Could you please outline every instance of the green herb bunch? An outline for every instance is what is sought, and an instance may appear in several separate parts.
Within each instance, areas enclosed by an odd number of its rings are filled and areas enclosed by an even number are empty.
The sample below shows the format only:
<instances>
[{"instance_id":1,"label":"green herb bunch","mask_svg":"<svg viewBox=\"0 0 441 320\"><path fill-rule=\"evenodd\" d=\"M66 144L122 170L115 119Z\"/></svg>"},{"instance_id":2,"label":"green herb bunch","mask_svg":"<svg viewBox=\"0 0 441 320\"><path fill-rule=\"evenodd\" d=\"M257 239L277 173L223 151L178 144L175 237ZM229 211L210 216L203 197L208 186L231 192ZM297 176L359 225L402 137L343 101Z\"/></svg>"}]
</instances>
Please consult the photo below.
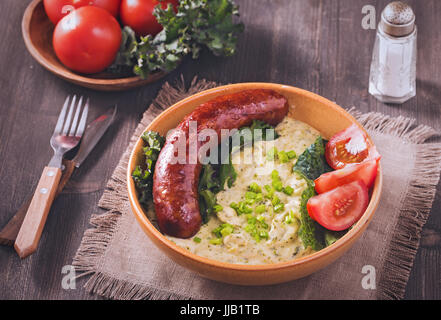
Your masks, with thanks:
<instances>
[{"instance_id":1,"label":"green herb bunch","mask_svg":"<svg viewBox=\"0 0 441 320\"><path fill-rule=\"evenodd\" d=\"M134 31L127 27L123 28L123 38L120 50L114 63L110 68L110 71L119 72L130 69L137 75L144 78L157 71L163 71L167 72L175 69L184 57L191 54L194 59L198 58L201 49L206 46L215 56L230 56L235 53L238 33L243 32L243 24L235 23L233 17L239 15L238 9L233 0L181 0L176 13L170 3L165 10L159 4L154 10L154 14L159 23L163 26L163 30L154 37L150 35L136 39Z\"/></svg>"},{"instance_id":2,"label":"green herb bunch","mask_svg":"<svg viewBox=\"0 0 441 320\"><path fill-rule=\"evenodd\" d=\"M139 200L141 204L146 205L152 198L153 176L154 171L154 167L159 155L160 151L164 144L165 140L159 133L152 131L146 131L142 136L143 141L147 145L143 148L145 159L144 165L137 165L132 173L132 177L135 183L137 189L139 193Z\"/></svg>"}]
</instances>

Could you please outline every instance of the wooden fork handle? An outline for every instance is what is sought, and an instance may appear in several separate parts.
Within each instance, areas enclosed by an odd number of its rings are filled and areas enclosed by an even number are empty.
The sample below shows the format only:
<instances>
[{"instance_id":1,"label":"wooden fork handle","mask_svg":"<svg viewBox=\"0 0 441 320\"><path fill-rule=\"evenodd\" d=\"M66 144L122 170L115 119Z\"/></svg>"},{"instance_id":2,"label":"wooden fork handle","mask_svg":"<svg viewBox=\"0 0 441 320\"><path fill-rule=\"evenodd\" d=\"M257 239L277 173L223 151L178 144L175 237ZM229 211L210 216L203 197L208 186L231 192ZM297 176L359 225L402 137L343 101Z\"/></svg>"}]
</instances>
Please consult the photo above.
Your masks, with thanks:
<instances>
[{"instance_id":1,"label":"wooden fork handle","mask_svg":"<svg viewBox=\"0 0 441 320\"><path fill-rule=\"evenodd\" d=\"M36 251L44 226L58 187L62 173L60 168L45 167L42 174L33 197L14 245L15 250L21 258L24 258Z\"/></svg>"},{"instance_id":2,"label":"wooden fork handle","mask_svg":"<svg viewBox=\"0 0 441 320\"><path fill-rule=\"evenodd\" d=\"M22 204L15 214L1 230L0 233L0 245L13 246L25 217L33 197L31 193ZM65 168L62 173L61 179L59 183L55 198L59 195L70 178L75 168L75 163L72 161L63 159L63 164Z\"/></svg>"}]
</instances>

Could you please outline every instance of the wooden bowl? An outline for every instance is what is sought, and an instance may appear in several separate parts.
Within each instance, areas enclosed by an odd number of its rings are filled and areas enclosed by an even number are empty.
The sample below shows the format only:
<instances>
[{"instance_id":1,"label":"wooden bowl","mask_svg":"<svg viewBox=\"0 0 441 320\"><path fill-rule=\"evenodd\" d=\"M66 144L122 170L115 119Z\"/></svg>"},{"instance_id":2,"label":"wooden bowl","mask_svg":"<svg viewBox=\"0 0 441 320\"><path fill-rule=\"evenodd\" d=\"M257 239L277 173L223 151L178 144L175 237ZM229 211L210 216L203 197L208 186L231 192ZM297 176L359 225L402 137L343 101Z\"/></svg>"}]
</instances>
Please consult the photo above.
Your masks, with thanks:
<instances>
[{"instance_id":1,"label":"wooden bowl","mask_svg":"<svg viewBox=\"0 0 441 320\"><path fill-rule=\"evenodd\" d=\"M382 170L380 165L368 208L361 218L347 234L330 246L313 254L297 259L281 263L261 265L248 265L224 263L198 256L178 246L169 240L159 231L152 224L146 216L138 200L134 182L131 177L131 173L135 167L143 161L143 144L141 137L134 147L129 160L127 176L128 193L132 210L142 228L158 248L179 264L207 278L228 283L244 285L265 285L285 282L306 276L330 264L347 251L362 234L370 222L379 203L382 186ZM160 114L145 130L155 130L164 136L168 130L176 127L183 118L201 104L221 95L233 93L241 90L262 88L275 90L286 97L294 108L290 109L289 116L304 122L318 130L324 138L328 139L336 133L355 123L364 131L361 125L349 114L343 109L334 103L322 97L310 92L290 86L267 83L241 83L218 87L191 96L175 104Z\"/></svg>"},{"instance_id":2,"label":"wooden bowl","mask_svg":"<svg viewBox=\"0 0 441 320\"><path fill-rule=\"evenodd\" d=\"M85 87L97 90L110 91L120 91L148 84L158 80L168 73L162 72L155 73L145 79L135 76L122 77L114 74L104 72L91 75L83 75L76 73L69 69L60 62L56 56L52 44L52 37L54 26L47 16L44 9L43 0L33 0L28 6L25 11L22 22L22 33L26 47L32 56L45 68L61 78L75 84Z\"/></svg>"}]
</instances>

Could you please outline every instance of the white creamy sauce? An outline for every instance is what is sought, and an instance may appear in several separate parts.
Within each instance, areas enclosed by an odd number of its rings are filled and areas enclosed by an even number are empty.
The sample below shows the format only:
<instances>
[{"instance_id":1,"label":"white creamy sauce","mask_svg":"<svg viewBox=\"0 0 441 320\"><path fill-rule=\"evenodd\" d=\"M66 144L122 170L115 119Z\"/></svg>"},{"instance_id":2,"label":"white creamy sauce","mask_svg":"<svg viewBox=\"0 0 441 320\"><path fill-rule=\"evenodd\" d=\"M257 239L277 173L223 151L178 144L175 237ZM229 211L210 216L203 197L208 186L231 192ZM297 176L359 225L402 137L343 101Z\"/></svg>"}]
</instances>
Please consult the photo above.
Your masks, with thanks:
<instances>
[{"instance_id":1,"label":"white creamy sauce","mask_svg":"<svg viewBox=\"0 0 441 320\"><path fill-rule=\"evenodd\" d=\"M182 239L166 236L178 245L200 256L224 262L239 264L264 264L281 262L291 260L310 253L311 249L306 249L298 235L300 224L300 207L301 195L306 187L306 182L296 174L292 172L292 168L296 161L297 157L283 164L279 159L272 160L267 157L268 151L275 146L278 151L295 151L297 156L304 152L307 147L314 143L320 133L303 122L287 117L275 128L280 137L273 141L260 141L255 143L253 147L246 147L241 151L232 154L232 161L237 174L236 181L230 189L225 185L225 190L217 193L217 202L223 208L216 216L212 216L207 224L203 225L194 238ZM264 198L259 204L264 204L266 209L263 213L242 214L238 215L234 209L230 207L230 203L244 201L245 194L251 184L255 183L262 188L262 194L265 195L264 185L272 185L271 173L276 169L284 187L288 186L292 188L291 196L276 190L275 194L284 205L284 209L278 212L274 211L270 199ZM257 216L267 224L267 236L257 241L246 229L250 215ZM219 244L213 244L209 241L216 238L212 231L224 223L228 223L234 227L233 232L222 237ZM149 218L153 218L152 210L149 210ZM194 242L195 237L199 238L201 242ZM293 218L287 223L287 215ZM255 208L257 204L253 204L248 207Z\"/></svg>"}]
</instances>

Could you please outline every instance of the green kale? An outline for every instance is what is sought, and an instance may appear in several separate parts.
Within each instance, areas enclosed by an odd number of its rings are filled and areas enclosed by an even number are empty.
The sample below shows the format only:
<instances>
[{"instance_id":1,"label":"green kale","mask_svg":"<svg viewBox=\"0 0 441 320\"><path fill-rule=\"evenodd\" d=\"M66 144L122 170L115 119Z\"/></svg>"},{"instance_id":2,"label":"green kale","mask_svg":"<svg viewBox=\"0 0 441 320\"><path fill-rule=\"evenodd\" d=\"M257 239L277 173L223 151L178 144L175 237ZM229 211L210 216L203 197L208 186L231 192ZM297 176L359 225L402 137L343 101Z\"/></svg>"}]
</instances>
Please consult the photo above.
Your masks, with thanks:
<instances>
[{"instance_id":1,"label":"green kale","mask_svg":"<svg viewBox=\"0 0 441 320\"><path fill-rule=\"evenodd\" d=\"M301 205L301 226L299 232L301 238L306 247L310 246L313 250L319 250L335 242L339 234L330 232L309 217L306 206L309 199L310 198L316 195L314 187L314 180L322 174L333 170L328 164L325 157L325 146L327 141L324 140L319 136L314 143L310 146L299 156L297 161L292 170L297 173L307 181L307 187L302 194ZM335 236L335 240L331 239Z\"/></svg>"},{"instance_id":2,"label":"green kale","mask_svg":"<svg viewBox=\"0 0 441 320\"><path fill-rule=\"evenodd\" d=\"M246 146L252 145L255 142L260 141L258 140L268 141L273 138L273 139L277 139L279 136L275 130L274 127L269 124L259 120L253 120L252 124L248 127L243 127L238 130L230 137L229 146L232 153L236 152ZM273 130L273 135L267 137L268 130ZM255 130L261 130L261 135L256 135ZM232 146L232 142L238 142L238 145Z\"/></svg>"},{"instance_id":3,"label":"green kale","mask_svg":"<svg viewBox=\"0 0 441 320\"><path fill-rule=\"evenodd\" d=\"M154 167L160 151L163 145L164 145L165 139L156 132L152 131L146 131L141 137L145 144L147 145L143 148L145 160L143 164L136 166L132 173L132 177L135 183L135 185L139 193L139 200L141 204L146 205L152 198L153 177Z\"/></svg>"},{"instance_id":4,"label":"green kale","mask_svg":"<svg viewBox=\"0 0 441 320\"><path fill-rule=\"evenodd\" d=\"M303 192L301 197L300 210L301 217L300 219L301 225L299 229L299 235L303 242L305 247L311 247L312 249L317 251L322 249L324 247L322 239L322 235L320 234L321 228L315 221L311 219L307 210L307 203L310 198L316 195L314 187L314 182L306 177L304 173L297 170L293 171L303 178L307 183L307 188Z\"/></svg>"},{"instance_id":5,"label":"green kale","mask_svg":"<svg viewBox=\"0 0 441 320\"><path fill-rule=\"evenodd\" d=\"M181 0L176 13L170 3L164 10L160 5L155 7L154 14L159 23L163 26L163 30L154 37L150 35L142 37L138 41L132 37L133 33L124 30L123 42L117 59L111 69L117 71L128 67L132 68L134 73L144 78L157 71L170 71L176 68L180 62L186 55L191 54L194 59L198 58L199 52L205 46L214 54L218 56L230 56L235 53L238 33L242 32L244 25L234 23L233 17L239 15L238 9L233 0Z\"/></svg>"},{"instance_id":6,"label":"green kale","mask_svg":"<svg viewBox=\"0 0 441 320\"><path fill-rule=\"evenodd\" d=\"M320 175L326 172L332 171L332 168L329 167L325 158L325 142L322 137L318 137L315 142L310 146L299 156L297 161L294 166L294 170L297 171L302 172L308 179L313 180L317 179Z\"/></svg>"},{"instance_id":7,"label":"green kale","mask_svg":"<svg viewBox=\"0 0 441 320\"><path fill-rule=\"evenodd\" d=\"M200 211L202 219L204 223L208 222L209 216L216 212L216 194L225 188L225 184L229 189L238 177L231 160L232 144L231 144L234 134L233 135L221 143L228 143L229 149L229 161L223 161L219 158L219 164L210 164L204 165L200 177L198 186ZM274 130L274 127L262 121L255 120L249 127L240 128L235 134L240 134L247 130L251 130L251 135L242 135L239 148L252 143L255 137L256 141L260 139L267 140L271 138L270 136L266 137L266 129ZM263 133L262 136L254 137L254 129L262 129ZM273 137L277 137L277 133L275 133Z\"/></svg>"},{"instance_id":8,"label":"green kale","mask_svg":"<svg viewBox=\"0 0 441 320\"><path fill-rule=\"evenodd\" d=\"M334 243L343 236L347 233L347 230L341 231L337 231L325 230L324 233L324 237L325 245L328 246Z\"/></svg>"},{"instance_id":9,"label":"green kale","mask_svg":"<svg viewBox=\"0 0 441 320\"><path fill-rule=\"evenodd\" d=\"M106 69L108 71L117 74L129 74L133 73L134 60L134 55L133 53L137 44L135 33L130 27L126 26L122 29L122 38L120 48L114 61L112 65Z\"/></svg>"},{"instance_id":10,"label":"green kale","mask_svg":"<svg viewBox=\"0 0 441 320\"><path fill-rule=\"evenodd\" d=\"M222 164L220 164L219 172L220 184L221 187L224 188L226 182L227 183L228 188L231 188L237 177L237 173L236 173L231 160L231 153L230 156L228 163Z\"/></svg>"}]
</instances>

